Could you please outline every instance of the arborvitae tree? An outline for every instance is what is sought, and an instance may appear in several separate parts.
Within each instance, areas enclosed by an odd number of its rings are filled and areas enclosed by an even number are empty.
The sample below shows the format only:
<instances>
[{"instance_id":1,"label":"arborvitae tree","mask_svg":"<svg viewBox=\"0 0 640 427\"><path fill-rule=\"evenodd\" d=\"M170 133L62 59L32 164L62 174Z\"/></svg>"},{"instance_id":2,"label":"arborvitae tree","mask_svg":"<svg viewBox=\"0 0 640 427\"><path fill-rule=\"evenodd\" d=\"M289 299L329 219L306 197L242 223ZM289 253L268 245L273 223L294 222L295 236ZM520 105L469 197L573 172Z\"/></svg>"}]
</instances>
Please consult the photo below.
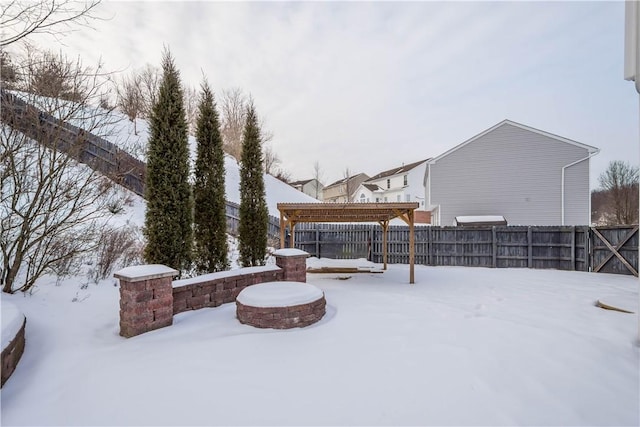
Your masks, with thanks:
<instances>
[{"instance_id":1,"label":"arborvitae tree","mask_svg":"<svg viewBox=\"0 0 640 427\"><path fill-rule=\"evenodd\" d=\"M226 270L229 266L226 232L225 177L223 144L220 132L218 115L213 95L206 81L201 84L201 89L196 126L197 154L195 170L194 198L195 202L194 220L195 260L197 272L202 273Z\"/></svg>"},{"instance_id":2,"label":"arborvitae tree","mask_svg":"<svg viewBox=\"0 0 640 427\"><path fill-rule=\"evenodd\" d=\"M170 52L165 50L162 61L163 75L156 102L153 106L150 119L150 135L147 148L146 195L147 204L144 233L147 239L144 255L146 263L164 264L183 272L190 269L192 241L192 217L193 203L189 181L189 155L187 127L183 105L183 97L179 75Z\"/></svg>"},{"instance_id":3,"label":"arborvitae tree","mask_svg":"<svg viewBox=\"0 0 640 427\"><path fill-rule=\"evenodd\" d=\"M265 197L265 189L263 175L263 163L261 147L261 136L254 105L251 101L247 108L246 121L243 138L240 171L240 193L241 199L239 215L239 242L240 262L242 266L249 266L264 265L266 253L268 221L268 212Z\"/></svg>"}]
</instances>

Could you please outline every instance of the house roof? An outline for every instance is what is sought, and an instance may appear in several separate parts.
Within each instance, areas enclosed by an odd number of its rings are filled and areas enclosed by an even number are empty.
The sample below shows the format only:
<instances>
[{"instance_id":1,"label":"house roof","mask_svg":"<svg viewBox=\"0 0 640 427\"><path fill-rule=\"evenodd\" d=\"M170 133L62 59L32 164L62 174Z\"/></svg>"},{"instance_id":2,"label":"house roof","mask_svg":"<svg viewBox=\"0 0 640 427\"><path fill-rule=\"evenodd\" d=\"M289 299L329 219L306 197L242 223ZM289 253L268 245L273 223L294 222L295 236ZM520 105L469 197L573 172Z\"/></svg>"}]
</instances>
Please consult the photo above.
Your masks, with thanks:
<instances>
[{"instance_id":1,"label":"house roof","mask_svg":"<svg viewBox=\"0 0 640 427\"><path fill-rule=\"evenodd\" d=\"M290 182L289 185L293 186L300 185L304 186L306 184L314 180L315 179L309 179L305 180L302 180Z\"/></svg>"},{"instance_id":2,"label":"house roof","mask_svg":"<svg viewBox=\"0 0 640 427\"><path fill-rule=\"evenodd\" d=\"M423 163L428 161L430 159L425 159L416 162L404 165L387 170L380 173L368 179L367 181L371 181L381 179L386 177L395 175L407 172L413 169Z\"/></svg>"},{"instance_id":3,"label":"house roof","mask_svg":"<svg viewBox=\"0 0 640 427\"><path fill-rule=\"evenodd\" d=\"M374 192L375 191L381 190L381 189L378 185L374 184L370 184L364 183L362 185L370 191Z\"/></svg>"},{"instance_id":4,"label":"house roof","mask_svg":"<svg viewBox=\"0 0 640 427\"><path fill-rule=\"evenodd\" d=\"M432 164L472 142L493 131L503 126L508 125L514 126L524 130L536 133L556 140L562 142L570 144L587 150L590 154L599 152L598 148L575 141L528 126L506 119L501 122L458 145L438 156L428 160Z\"/></svg>"},{"instance_id":5,"label":"house roof","mask_svg":"<svg viewBox=\"0 0 640 427\"><path fill-rule=\"evenodd\" d=\"M337 181L326 186L325 188L327 188L338 185L344 184L348 180L352 180L362 175L364 175L366 178L364 179L368 179L369 176L363 173L358 173L360 174L353 175L347 178L343 178Z\"/></svg>"}]
</instances>

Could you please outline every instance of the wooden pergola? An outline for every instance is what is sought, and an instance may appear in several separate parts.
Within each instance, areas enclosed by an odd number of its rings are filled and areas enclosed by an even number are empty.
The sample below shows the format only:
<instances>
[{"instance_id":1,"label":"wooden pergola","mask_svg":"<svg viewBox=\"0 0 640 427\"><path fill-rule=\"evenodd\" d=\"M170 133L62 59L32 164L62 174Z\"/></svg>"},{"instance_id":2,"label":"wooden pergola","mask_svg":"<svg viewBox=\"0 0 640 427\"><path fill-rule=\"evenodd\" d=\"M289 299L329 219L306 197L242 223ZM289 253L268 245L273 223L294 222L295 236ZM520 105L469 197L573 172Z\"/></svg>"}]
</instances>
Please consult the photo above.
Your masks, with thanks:
<instances>
[{"instance_id":1,"label":"wooden pergola","mask_svg":"<svg viewBox=\"0 0 640 427\"><path fill-rule=\"evenodd\" d=\"M384 269L387 270L387 233L390 220L398 217L408 224L410 232L409 245L410 283L415 283L414 276L415 243L414 230L414 210L420 206L417 202L398 202L396 203L278 203L277 207L280 213L280 248L284 246L286 225L289 226L291 234L290 247L294 247L295 241L294 235L295 225L299 223L370 222L376 222L380 224L383 230L383 257Z\"/></svg>"}]
</instances>

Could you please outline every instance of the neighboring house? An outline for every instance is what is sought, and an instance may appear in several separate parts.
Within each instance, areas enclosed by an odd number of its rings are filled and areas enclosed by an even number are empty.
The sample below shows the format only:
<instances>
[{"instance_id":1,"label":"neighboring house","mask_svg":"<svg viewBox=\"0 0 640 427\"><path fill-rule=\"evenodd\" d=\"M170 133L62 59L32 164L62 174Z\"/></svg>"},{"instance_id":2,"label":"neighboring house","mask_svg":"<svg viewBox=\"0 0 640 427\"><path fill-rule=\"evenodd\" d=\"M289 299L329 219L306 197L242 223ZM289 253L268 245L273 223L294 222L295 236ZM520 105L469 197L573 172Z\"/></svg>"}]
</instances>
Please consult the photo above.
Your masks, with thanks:
<instances>
[{"instance_id":1,"label":"neighboring house","mask_svg":"<svg viewBox=\"0 0 640 427\"><path fill-rule=\"evenodd\" d=\"M323 202L333 202L340 203L353 202L356 191L362 182L370 178L369 176L363 173L359 173L348 178L344 178L324 187L323 192Z\"/></svg>"},{"instance_id":2,"label":"neighboring house","mask_svg":"<svg viewBox=\"0 0 640 427\"><path fill-rule=\"evenodd\" d=\"M427 159L416 162L384 171L363 182L359 187L356 192L355 202L419 202L419 210L425 210L424 189L424 178Z\"/></svg>"},{"instance_id":3,"label":"neighboring house","mask_svg":"<svg viewBox=\"0 0 640 427\"><path fill-rule=\"evenodd\" d=\"M365 203L374 202L378 202L382 201L381 196L384 190L374 184L369 184L365 181L357 188L355 193L354 202Z\"/></svg>"},{"instance_id":4,"label":"neighboring house","mask_svg":"<svg viewBox=\"0 0 640 427\"><path fill-rule=\"evenodd\" d=\"M292 187L318 200L323 200L323 191L324 185L316 179L305 180L292 182L289 183Z\"/></svg>"},{"instance_id":5,"label":"neighboring house","mask_svg":"<svg viewBox=\"0 0 640 427\"><path fill-rule=\"evenodd\" d=\"M590 221L590 199L589 176L590 158L598 153L599 149L511 121L505 120L439 156L428 161L424 177L426 208L432 211L432 225L452 225L456 216L503 215L510 225L588 225Z\"/></svg>"}]
</instances>

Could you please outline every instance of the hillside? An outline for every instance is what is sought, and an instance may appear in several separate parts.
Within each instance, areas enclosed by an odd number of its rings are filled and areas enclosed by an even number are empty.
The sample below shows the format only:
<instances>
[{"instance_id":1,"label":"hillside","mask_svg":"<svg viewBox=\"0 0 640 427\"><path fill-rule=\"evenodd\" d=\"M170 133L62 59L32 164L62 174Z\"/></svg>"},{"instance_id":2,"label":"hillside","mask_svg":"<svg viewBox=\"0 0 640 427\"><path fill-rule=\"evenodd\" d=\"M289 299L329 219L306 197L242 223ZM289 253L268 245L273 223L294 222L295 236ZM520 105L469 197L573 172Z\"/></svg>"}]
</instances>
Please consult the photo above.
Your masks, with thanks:
<instances>
[{"instance_id":1,"label":"hillside","mask_svg":"<svg viewBox=\"0 0 640 427\"><path fill-rule=\"evenodd\" d=\"M137 131L137 136L134 132L134 124L124 115L116 111L112 113L114 120L109 120L110 124L106 130L109 140L142 161L146 161L146 146L149 135L149 126L145 119L137 119L135 127ZM319 201L297 190L268 174L264 174L264 178L267 203L270 215L278 217L277 203L313 203ZM236 203L240 203L240 195L239 188L240 182L239 165L233 157L226 155L225 160L225 170L226 174L225 189L227 200ZM192 160L194 160L197 144L194 137L189 136L189 142Z\"/></svg>"}]
</instances>

